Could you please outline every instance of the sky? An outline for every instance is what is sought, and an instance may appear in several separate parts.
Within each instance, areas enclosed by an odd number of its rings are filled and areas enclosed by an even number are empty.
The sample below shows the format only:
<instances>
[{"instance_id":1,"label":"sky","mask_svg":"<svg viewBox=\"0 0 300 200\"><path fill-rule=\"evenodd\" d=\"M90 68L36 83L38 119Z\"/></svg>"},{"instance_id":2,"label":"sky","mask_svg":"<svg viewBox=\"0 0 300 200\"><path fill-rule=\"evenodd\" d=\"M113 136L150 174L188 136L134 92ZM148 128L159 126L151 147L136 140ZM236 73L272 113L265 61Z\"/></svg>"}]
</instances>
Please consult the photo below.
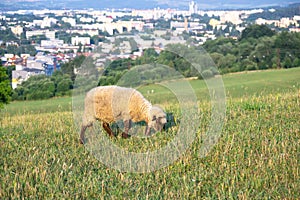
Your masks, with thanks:
<instances>
[{"instance_id":1,"label":"sky","mask_svg":"<svg viewBox=\"0 0 300 200\"><path fill-rule=\"evenodd\" d=\"M136 8L140 9L145 8L153 8L157 7L166 8L176 8L187 9L189 4L190 0L122 0L124 1L116 0L1 0L4 2L14 3L29 2L46 2L52 4L58 4L63 5L67 8L93 8L97 9L102 8ZM289 0L285 1L281 0L208 0L193 0L197 3L200 10L213 9L226 9L249 8L261 7L278 6L285 6L291 3L300 3L300 0Z\"/></svg>"},{"instance_id":2,"label":"sky","mask_svg":"<svg viewBox=\"0 0 300 200\"><path fill-rule=\"evenodd\" d=\"M204 0L195 0L199 7L208 8L213 8L218 7L218 8L222 7L231 8L229 7L236 8L246 8L260 6L268 7L269 6L275 6L297 2L298 1L296 0L285 1L279 0L208 0L210 1ZM162 2L164 2L170 5L177 4L182 4L187 5L191 1L187 0L183 0L179 1L173 0L155 0L158 4Z\"/></svg>"}]
</instances>

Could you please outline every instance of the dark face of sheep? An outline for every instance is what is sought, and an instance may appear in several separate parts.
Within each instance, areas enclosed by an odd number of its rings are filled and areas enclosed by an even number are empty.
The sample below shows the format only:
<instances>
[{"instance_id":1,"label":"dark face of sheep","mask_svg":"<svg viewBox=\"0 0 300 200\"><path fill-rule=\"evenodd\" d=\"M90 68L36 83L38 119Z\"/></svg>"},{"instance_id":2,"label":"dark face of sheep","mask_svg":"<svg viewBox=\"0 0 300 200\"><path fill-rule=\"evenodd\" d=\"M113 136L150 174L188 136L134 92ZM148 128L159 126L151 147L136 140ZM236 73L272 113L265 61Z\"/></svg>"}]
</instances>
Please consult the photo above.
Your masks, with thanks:
<instances>
[{"instance_id":1,"label":"dark face of sheep","mask_svg":"<svg viewBox=\"0 0 300 200\"><path fill-rule=\"evenodd\" d=\"M152 121L148 124L149 128L153 128L156 131L161 131L166 123L167 122L166 118L166 114L165 113L161 108L153 106L150 111Z\"/></svg>"}]
</instances>

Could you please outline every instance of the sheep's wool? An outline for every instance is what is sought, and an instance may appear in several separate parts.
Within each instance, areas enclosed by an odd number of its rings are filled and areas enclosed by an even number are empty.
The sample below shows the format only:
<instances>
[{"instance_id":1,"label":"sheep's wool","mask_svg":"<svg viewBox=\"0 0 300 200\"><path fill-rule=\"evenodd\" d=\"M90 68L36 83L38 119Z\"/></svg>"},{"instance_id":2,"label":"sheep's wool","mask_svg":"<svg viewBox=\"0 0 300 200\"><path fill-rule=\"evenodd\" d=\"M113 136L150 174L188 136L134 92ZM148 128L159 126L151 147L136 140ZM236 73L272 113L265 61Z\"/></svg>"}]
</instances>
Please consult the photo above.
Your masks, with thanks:
<instances>
[{"instance_id":1,"label":"sheep's wool","mask_svg":"<svg viewBox=\"0 0 300 200\"><path fill-rule=\"evenodd\" d=\"M131 88L127 88L116 86L102 86L93 89L87 93L85 101L85 105L84 122L86 125L93 122L95 118L102 121L107 123L114 122L120 120L127 120L131 119L133 122L144 121L147 123L151 120L151 116L149 116L149 112L152 106L150 102L143 97L141 93L136 90Z\"/></svg>"}]
</instances>

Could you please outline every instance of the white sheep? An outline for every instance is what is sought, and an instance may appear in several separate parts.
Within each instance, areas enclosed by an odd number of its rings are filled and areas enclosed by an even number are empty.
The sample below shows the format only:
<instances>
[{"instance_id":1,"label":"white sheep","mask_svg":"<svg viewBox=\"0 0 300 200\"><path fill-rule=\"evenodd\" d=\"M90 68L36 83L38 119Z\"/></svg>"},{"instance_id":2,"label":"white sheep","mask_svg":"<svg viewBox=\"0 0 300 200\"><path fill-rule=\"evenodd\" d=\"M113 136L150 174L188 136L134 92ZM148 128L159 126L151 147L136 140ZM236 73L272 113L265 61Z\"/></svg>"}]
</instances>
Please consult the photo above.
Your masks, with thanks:
<instances>
[{"instance_id":1,"label":"white sheep","mask_svg":"<svg viewBox=\"0 0 300 200\"><path fill-rule=\"evenodd\" d=\"M122 134L122 138L129 138L128 132L131 127L131 122L136 122L145 121L147 125L145 132L145 136L149 136L152 127L155 131L161 131L164 125L167 121L165 112L161 108L154 106L152 106L150 102L144 98L142 94L135 89L116 86L101 86L92 89L86 94L85 101L85 106L80 136L81 143L84 143L84 135L86 128L92 126L95 121L97 120L101 121L104 129L111 137L115 135L110 128L109 123L118 121L123 119L124 125L124 131Z\"/></svg>"}]
</instances>

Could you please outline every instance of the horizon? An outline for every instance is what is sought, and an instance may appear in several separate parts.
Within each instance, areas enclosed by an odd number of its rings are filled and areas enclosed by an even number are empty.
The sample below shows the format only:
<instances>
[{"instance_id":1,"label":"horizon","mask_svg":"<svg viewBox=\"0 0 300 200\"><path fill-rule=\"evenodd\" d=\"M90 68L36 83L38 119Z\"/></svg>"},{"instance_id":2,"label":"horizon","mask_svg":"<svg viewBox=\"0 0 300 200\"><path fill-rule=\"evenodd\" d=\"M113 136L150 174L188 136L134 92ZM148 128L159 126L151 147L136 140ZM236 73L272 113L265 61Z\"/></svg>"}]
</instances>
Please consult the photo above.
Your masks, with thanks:
<instances>
[{"instance_id":1,"label":"horizon","mask_svg":"<svg viewBox=\"0 0 300 200\"><path fill-rule=\"evenodd\" d=\"M137 2L133 2L130 0L120 2L116 0L103 0L100 5L98 0L91 0L87 2L82 0L51 0L50 4L45 4L45 0L5 0L0 3L0 10L18 10L51 9L73 10L78 9L93 9L97 10L114 9L153 9L157 8L164 9L171 9L188 10L190 0L177 1L173 0L144 0ZM294 4L300 3L299 0L286 1L274 0L256 0L249 2L242 0L235 1L231 0L223 0L221 1L213 0L208 3L203 2L203 0L194 0L198 7L198 10L231 10L252 9L281 7L285 7Z\"/></svg>"}]
</instances>

